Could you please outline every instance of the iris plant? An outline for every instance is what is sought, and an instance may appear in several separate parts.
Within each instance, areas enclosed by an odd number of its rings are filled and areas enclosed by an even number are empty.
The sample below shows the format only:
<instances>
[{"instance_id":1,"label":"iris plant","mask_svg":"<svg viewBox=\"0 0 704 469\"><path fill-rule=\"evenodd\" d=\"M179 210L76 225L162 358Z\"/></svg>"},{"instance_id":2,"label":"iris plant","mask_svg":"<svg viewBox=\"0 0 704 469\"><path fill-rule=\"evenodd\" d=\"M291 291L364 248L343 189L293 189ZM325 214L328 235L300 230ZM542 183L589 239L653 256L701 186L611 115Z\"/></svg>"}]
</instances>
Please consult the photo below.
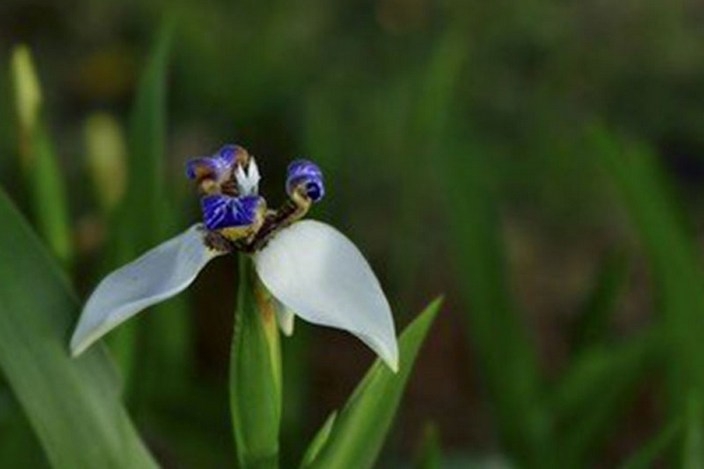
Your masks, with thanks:
<instances>
[{"instance_id":1,"label":"iris plant","mask_svg":"<svg viewBox=\"0 0 704 469\"><path fill-rule=\"evenodd\" d=\"M99 284L86 303L70 343L72 355L77 356L109 331L146 308L174 296L189 286L207 263L219 256L239 252L252 257L257 274L263 285L277 301L277 315L280 328L287 335L292 334L294 315L313 323L345 330L355 335L376 352L393 371L398 369L398 351L393 320L389 304L376 277L364 257L351 241L333 227L319 221L302 220L312 205L324 197L323 173L315 163L299 159L289 164L285 186L288 200L276 210L268 208L266 201L258 192L260 176L255 160L243 147L228 144L212 156L192 159L187 163L187 176L196 182L201 196L202 221L110 274Z\"/></svg>"}]
</instances>

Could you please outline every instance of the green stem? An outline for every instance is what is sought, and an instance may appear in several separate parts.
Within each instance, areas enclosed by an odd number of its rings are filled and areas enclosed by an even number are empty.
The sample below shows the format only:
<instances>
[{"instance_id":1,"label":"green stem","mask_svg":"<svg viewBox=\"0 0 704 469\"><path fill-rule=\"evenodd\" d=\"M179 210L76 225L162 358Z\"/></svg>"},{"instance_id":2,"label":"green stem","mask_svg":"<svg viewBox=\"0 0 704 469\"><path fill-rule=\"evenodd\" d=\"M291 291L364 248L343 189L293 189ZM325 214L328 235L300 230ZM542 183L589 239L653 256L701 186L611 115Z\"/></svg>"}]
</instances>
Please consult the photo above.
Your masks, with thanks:
<instances>
[{"instance_id":1,"label":"green stem","mask_svg":"<svg viewBox=\"0 0 704 469\"><path fill-rule=\"evenodd\" d=\"M235 441L239 463L242 468L279 468L279 435L281 415L282 388L280 347L273 302L256 279L249 256L240 254L239 265L239 277L238 300L231 353L230 372L230 401Z\"/></svg>"}]
</instances>

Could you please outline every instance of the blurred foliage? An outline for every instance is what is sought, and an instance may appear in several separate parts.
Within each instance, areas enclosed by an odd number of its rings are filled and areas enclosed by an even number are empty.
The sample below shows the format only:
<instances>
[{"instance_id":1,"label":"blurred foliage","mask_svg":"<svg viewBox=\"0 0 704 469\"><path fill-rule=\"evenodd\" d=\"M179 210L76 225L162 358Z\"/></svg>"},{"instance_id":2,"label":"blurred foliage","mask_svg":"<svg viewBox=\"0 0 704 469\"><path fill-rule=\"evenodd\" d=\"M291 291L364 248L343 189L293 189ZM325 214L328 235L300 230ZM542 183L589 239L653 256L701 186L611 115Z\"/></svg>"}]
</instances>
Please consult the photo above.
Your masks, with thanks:
<instances>
[{"instance_id":1,"label":"blurred foliage","mask_svg":"<svg viewBox=\"0 0 704 469\"><path fill-rule=\"evenodd\" d=\"M9 386L17 396L53 467L121 467L152 468L157 466L141 441L120 401L121 383L105 350L99 347L77 360L72 360L67 353L65 338L72 327L78 304L60 268L4 194L0 194L0 217L4 224L0 244L13 249L3 249L0 265L2 307L0 311L0 367ZM26 294L34 290L41 294ZM7 460L10 465L18 462Z\"/></svg>"},{"instance_id":2,"label":"blurred foliage","mask_svg":"<svg viewBox=\"0 0 704 469\"><path fill-rule=\"evenodd\" d=\"M257 156L264 176L263 191L283 200L283 168L300 153L318 162L325 171L330 194L313 215L331 221L356 240L380 275L401 325L439 291L446 294L449 314L439 316L418 367L381 461L407 465L429 419L444 437L437 457L430 439L427 460L441 458L448 468L506 464L535 467L631 464L641 468L656 458L694 466L701 457L701 403L704 399L704 303L699 242L704 194L704 7L694 0L605 2L376 0L372 2L120 2L9 1L0 5L0 182L59 257L73 264L72 278L81 293L88 291L104 273L196 219L196 202L182 176L186 158L210 153L226 142L239 142ZM195 298L180 297L157 309L127 332L121 363L127 378L130 409L158 460L167 467L223 467L234 462L226 386L234 292L233 262L195 285ZM282 340L283 370L282 462L294 466L332 409L338 408L361 375L360 347L338 336L297 325L296 338ZM22 171L19 155L27 152L25 119L16 116L9 52L20 41L32 47L42 89L42 152L49 171ZM35 446L13 398L8 398L0 421L0 462L31 460ZM97 176L100 154L126 147L125 173ZM101 131L85 121L97 112L110 116L113 137L83 137ZM321 447L341 421L342 413L318 434ZM25 439L6 437L24 428Z\"/></svg>"},{"instance_id":3,"label":"blurred foliage","mask_svg":"<svg viewBox=\"0 0 704 469\"><path fill-rule=\"evenodd\" d=\"M51 139L40 118L42 107L42 93L29 49L25 45L14 48L12 54L12 65L16 102L20 164L25 184L29 189L32 208L32 215L40 233L57 257L69 267L72 260L72 246L68 214L66 191Z\"/></svg>"}]
</instances>

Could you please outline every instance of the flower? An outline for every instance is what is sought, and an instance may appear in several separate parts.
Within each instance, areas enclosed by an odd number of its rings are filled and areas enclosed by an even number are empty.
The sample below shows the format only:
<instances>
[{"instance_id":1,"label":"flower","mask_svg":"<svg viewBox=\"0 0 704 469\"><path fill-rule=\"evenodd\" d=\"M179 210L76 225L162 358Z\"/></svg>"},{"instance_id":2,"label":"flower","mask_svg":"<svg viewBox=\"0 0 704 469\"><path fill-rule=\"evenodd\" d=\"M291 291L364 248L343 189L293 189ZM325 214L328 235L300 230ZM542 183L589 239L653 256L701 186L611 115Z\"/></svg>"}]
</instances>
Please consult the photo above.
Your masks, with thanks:
<instances>
[{"instance_id":1,"label":"flower","mask_svg":"<svg viewBox=\"0 0 704 469\"><path fill-rule=\"evenodd\" d=\"M116 270L103 279L87 301L70 342L71 354L77 356L115 327L150 306L170 298L187 288L210 261L222 255L239 252L252 256L257 274L263 285L278 302L277 315L280 328L287 336L292 333L294 315L312 323L348 331L368 345L395 372L398 367L398 349L391 309L378 280L364 257L352 242L336 229L322 222L302 219L313 204L321 200L325 193L322 170L309 160L298 160L289 164L285 186L288 199L277 211L267 208L266 200L258 194L259 172L254 159L243 147L227 144L212 156L192 159L187 164L186 176L195 181L201 194L202 223L195 224L179 235L150 250L134 261Z\"/></svg>"}]
</instances>

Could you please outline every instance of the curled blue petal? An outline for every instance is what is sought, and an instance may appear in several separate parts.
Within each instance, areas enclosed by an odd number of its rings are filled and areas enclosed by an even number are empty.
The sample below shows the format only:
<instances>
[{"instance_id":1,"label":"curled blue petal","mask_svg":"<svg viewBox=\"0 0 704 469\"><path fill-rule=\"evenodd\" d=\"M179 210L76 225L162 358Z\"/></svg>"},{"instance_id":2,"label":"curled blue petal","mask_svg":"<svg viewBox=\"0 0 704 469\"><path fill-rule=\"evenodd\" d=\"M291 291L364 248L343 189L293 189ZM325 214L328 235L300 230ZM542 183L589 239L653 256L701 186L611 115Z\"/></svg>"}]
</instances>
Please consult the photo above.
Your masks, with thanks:
<instances>
[{"instance_id":1,"label":"curled blue petal","mask_svg":"<svg viewBox=\"0 0 704 469\"><path fill-rule=\"evenodd\" d=\"M313 202L317 202L322 199L325 193L323 178L323 174L319 167L313 162L306 160L297 160L290 163L287 171L286 190L289 196L299 187L303 187L307 195Z\"/></svg>"},{"instance_id":2,"label":"curled blue petal","mask_svg":"<svg viewBox=\"0 0 704 469\"><path fill-rule=\"evenodd\" d=\"M240 227L250 225L254 223L258 215L258 211L264 200L257 196L235 197L224 195L212 195L201 198L201 206L203 217L203 221L207 229L212 231L232 227Z\"/></svg>"},{"instance_id":3,"label":"curled blue petal","mask_svg":"<svg viewBox=\"0 0 704 469\"><path fill-rule=\"evenodd\" d=\"M187 162L186 173L189 179L199 180L207 177L220 180L230 174L236 163L238 153L245 150L236 145L225 145L211 157L201 157L192 159Z\"/></svg>"}]
</instances>

